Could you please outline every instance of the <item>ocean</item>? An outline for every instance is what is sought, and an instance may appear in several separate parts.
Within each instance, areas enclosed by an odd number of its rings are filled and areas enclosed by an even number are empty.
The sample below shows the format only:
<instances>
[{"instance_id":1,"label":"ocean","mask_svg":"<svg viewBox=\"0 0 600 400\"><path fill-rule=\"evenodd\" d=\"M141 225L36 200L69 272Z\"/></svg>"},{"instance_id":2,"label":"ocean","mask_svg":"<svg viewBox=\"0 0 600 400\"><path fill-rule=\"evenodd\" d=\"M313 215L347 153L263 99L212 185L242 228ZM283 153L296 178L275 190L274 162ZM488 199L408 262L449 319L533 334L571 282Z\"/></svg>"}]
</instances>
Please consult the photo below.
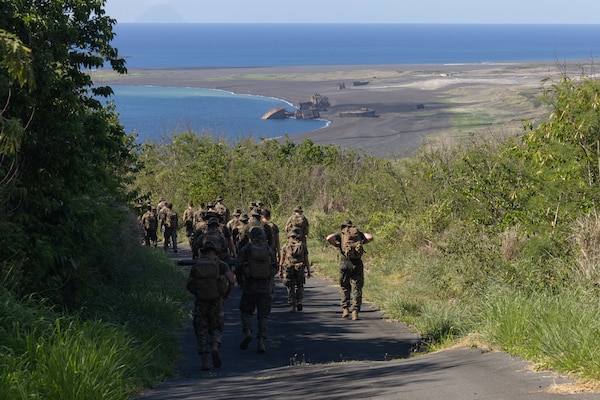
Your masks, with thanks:
<instances>
[{"instance_id":1,"label":"ocean","mask_svg":"<svg viewBox=\"0 0 600 400\"><path fill-rule=\"evenodd\" d=\"M112 44L127 61L127 68L194 68L334 65L408 64L471 64L540 61L572 62L593 60L600 52L600 25L513 25L443 24L132 24L121 23L115 26L116 37ZM318 129L327 125L328 121L298 121L291 119L280 121L264 121L259 118L271 108L282 105L289 109L290 105L280 100L241 95L205 89L177 88L133 87L115 85L114 101L127 132L135 130L142 141L162 138L167 134L187 129L231 138L248 137L275 137ZM238 118L217 119L233 108Z\"/></svg>"}]
</instances>

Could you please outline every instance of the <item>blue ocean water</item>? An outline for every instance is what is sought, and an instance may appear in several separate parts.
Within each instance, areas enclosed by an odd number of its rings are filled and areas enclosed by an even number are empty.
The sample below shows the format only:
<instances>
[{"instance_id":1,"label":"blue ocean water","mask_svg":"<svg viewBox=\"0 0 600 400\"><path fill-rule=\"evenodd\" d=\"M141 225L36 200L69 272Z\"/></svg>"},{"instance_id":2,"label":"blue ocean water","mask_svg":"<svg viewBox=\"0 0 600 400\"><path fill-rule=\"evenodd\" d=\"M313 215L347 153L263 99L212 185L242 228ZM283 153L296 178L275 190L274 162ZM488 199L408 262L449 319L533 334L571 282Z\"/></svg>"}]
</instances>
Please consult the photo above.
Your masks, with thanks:
<instances>
[{"instance_id":1,"label":"blue ocean water","mask_svg":"<svg viewBox=\"0 0 600 400\"><path fill-rule=\"evenodd\" d=\"M588 61L600 54L600 25L514 25L390 24L122 24L115 25L116 37L112 44L127 61L127 68L196 68L331 65L414 64L464 64L533 61ZM166 133L190 128L199 133L206 131L233 138L250 136L274 137L317 129L326 126L326 121L298 121L291 119L280 121L264 121L259 118L272 107L286 104L280 100L228 94L223 92L197 89L114 86L117 108L127 131L136 130L142 140L157 139Z\"/></svg>"},{"instance_id":2,"label":"blue ocean water","mask_svg":"<svg viewBox=\"0 0 600 400\"><path fill-rule=\"evenodd\" d=\"M116 38L112 43L126 59L129 68L297 66L317 65L421 64L475 63L547 60L584 60L600 55L600 25L541 25L471 24L142 24L124 23L115 25Z\"/></svg>"},{"instance_id":3,"label":"blue ocean water","mask_svg":"<svg viewBox=\"0 0 600 400\"><path fill-rule=\"evenodd\" d=\"M268 97L229 93L224 91L208 89L141 86L111 85L115 94L113 100L120 115L120 120L128 133L135 131L140 142L169 140L171 133L189 131L232 140L247 138L271 138L316 130L324 127L329 122L322 120L298 120L291 118L280 120L262 120L261 117L272 108L283 106L292 111L293 106L281 100Z\"/></svg>"}]
</instances>

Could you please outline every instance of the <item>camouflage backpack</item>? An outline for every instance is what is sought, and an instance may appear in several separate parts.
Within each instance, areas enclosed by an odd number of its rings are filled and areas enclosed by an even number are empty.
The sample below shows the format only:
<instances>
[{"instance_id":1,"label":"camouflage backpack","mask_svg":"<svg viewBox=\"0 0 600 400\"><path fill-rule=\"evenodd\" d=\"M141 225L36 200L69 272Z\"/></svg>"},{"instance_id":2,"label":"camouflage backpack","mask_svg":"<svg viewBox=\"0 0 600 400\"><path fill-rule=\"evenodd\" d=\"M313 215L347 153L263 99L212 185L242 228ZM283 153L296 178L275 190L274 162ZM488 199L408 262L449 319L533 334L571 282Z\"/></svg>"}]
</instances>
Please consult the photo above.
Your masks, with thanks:
<instances>
[{"instance_id":1,"label":"camouflage backpack","mask_svg":"<svg viewBox=\"0 0 600 400\"><path fill-rule=\"evenodd\" d=\"M273 264L272 251L268 244L263 242L264 243L250 243L248 246L248 266L247 277L257 279L269 279L274 276L272 268L273 268Z\"/></svg>"},{"instance_id":2,"label":"camouflage backpack","mask_svg":"<svg viewBox=\"0 0 600 400\"><path fill-rule=\"evenodd\" d=\"M218 254L220 258L224 258L227 254L227 247L226 240L224 236L221 231L217 230L209 230L207 225L204 225L196 237L194 247L198 249L202 248L206 242L211 242L214 244Z\"/></svg>"},{"instance_id":3,"label":"camouflage backpack","mask_svg":"<svg viewBox=\"0 0 600 400\"><path fill-rule=\"evenodd\" d=\"M300 228L303 233L306 225L306 221L307 221L305 216L301 214L295 213L290 218L288 229L289 230L295 227Z\"/></svg>"},{"instance_id":4,"label":"camouflage backpack","mask_svg":"<svg viewBox=\"0 0 600 400\"><path fill-rule=\"evenodd\" d=\"M177 214L173 211L169 209L168 208L165 214L165 226L169 228L176 228L177 226Z\"/></svg>"},{"instance_id":5,"label":"camouflage backpack","mask_svg":"<svg viewBox=\"0 0 600 400\"><path fill-rule=\"evenodd\" d=\"M351 259L360 259L364 253L363 240L363 236L359 230L356 226L347 226L342 229L341 236L341 241L340 248L342 253L346 258Z\"/></svg>"},{"instance_id":6,"label":"camouflage backpack","mask_svg":"<svg viewBox=\"0 0 600 400\"><path fill-rule=\"evenodd\" d=\"M152 230L156 230L157 228L157 219L154 213L152 212L145 213L144 224L145 229Z\"/></svg>"},{"instance_id":7,"label":"camouflage backpack","mask_svg":"<svg viewBox=\"0 0 600 400\"><path fill-rule=\"evenodd\" d=\"M286 245L286 265L293 266L297 269L303 268L304 264L305 247L303 242L294 238L288 238Z\"/></svg>"},{"instance_id":8,"label":"camouflage backpack","mask_svg":"<svg viewBox=\"0 0 600 400\"><path fill-rule=\"evenodd\" d=\"M193 293L200 301L208 301L215 300L223 295L221 285L219 281L222 281L219 271L218 259L211 257L200 257L193 266L191 274L194 280Z\"/></svg>"}]
</instances>

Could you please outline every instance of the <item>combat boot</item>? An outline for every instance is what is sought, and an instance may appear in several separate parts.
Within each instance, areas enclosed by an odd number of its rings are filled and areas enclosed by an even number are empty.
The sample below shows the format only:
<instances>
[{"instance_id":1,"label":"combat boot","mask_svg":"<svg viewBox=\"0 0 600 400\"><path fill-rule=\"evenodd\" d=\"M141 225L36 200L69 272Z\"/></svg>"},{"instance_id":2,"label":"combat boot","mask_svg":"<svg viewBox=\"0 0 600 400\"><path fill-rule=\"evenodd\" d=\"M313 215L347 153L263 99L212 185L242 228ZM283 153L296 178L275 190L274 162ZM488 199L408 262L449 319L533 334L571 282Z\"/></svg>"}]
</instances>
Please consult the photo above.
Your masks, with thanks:
<instances>
[{"instance_id":1,"label":"combat boot","mask_svg":"<svg viewBox=\"0 0 600 400\"><path fill-rule=\"evenodd\" d=\"M349 312L348 308L343 308L342 318L348 318L349 314Z\"/></svg>"},{"instance_id":2,"label":"combat boot","mask_svg":"<svg viewBox=\"0 0 600 400\"><path fill-rule=\"evenodd\" d=\"M297 309L296 306L297 305L292 304L290 307L290 311L291 313L295 313Z\"/></svg>"},{"instance_id":3,"label":"combat boot","mask_svg":"<svg viewBox=\"0 0 600 400\"><path fill-rule=\"evenodd\" d=\"M250 331L246 331L245 334L245 336L243 340L240 344L240 346L239 346L241 350L245 350L247 349L249 344L252 339L252 335Z\"/></svg>"},{"instance_id":4,"label":"combat boot","mask_svg":"<svg viewBox=\"0 0 600 400\"><path fill-rule=\"evenodd\" d=\"M258 345L257 352L260 353L265 353L266 351L264 339L265 338L261 337L258 340Z\"/></svg>"},{"instance_id":5,"label":"combat boot","mask_svg":"<svg viewBox=\"0 0 600 400\"><path fill-rule=\"evenodd\" d=\"M303 309L303 305L301 304L297 304L297 311L302 311Z\"/></svg>"},{"instance_id":6,"label":"combat boot","mask_svg":"<svg viewBox=\"0 0 600 400\"><path fill-rule=\"evenodd\" d=\"M352 320L356 320L360 319L358 317L358 310L353 310L352 313Z\"/></svg>"},{"instance_id":7,"label":"combat boot","mask_svg":"<svg viewBox=\"0 0 600 400\"><path fill-rule=\"evenodd\" d=\"M208 354L207 352L203 352L201 353L202 363L201 368L203 371L207 371L210 370L209 364L208 361Z\"/></svg>"},{"instance_id":8,"label":"combat boot","mask_svg":"<svg viewBox=\"0 0 600 400\"><path fill-rule=\"evenodd\" d=\"M211 357L212 355L213 366L216 368L220 368L222 364L222 362L220 357L219 348L220 346L218 342L213 342L212 346Z\"/></svg>"}]
</instances>

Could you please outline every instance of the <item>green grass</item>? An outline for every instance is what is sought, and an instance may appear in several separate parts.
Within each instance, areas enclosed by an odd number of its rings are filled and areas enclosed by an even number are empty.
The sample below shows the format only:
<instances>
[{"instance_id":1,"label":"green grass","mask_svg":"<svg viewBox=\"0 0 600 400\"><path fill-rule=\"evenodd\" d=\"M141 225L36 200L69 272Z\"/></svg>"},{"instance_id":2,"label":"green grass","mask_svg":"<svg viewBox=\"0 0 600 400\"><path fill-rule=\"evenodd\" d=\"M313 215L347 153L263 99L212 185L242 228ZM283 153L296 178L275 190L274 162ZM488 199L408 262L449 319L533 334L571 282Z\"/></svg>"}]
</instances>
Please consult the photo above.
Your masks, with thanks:
<instances>
[{"instance_id":1,"label":"green grass","mask_svg":"<svg viewBox=\"0 0 600 400\"><path fill-rule=\"evenodd\" d=\"M183 311L183 305L189 296L184 292L185 278L162 253L153 249L139 248L127 258L128 262L116 268L112 277L119 282L108 285L97 283L83 309L75 314L60 313L38 302L17 300L5 290L0 295L3 306L0 316L0 333L2 348L0 355L0 398L13 399L128 399L144 387L150 386L172 373L173 364L178 352L178 346L174 331L179 327Z\"/></svg>"}]
</instances>

